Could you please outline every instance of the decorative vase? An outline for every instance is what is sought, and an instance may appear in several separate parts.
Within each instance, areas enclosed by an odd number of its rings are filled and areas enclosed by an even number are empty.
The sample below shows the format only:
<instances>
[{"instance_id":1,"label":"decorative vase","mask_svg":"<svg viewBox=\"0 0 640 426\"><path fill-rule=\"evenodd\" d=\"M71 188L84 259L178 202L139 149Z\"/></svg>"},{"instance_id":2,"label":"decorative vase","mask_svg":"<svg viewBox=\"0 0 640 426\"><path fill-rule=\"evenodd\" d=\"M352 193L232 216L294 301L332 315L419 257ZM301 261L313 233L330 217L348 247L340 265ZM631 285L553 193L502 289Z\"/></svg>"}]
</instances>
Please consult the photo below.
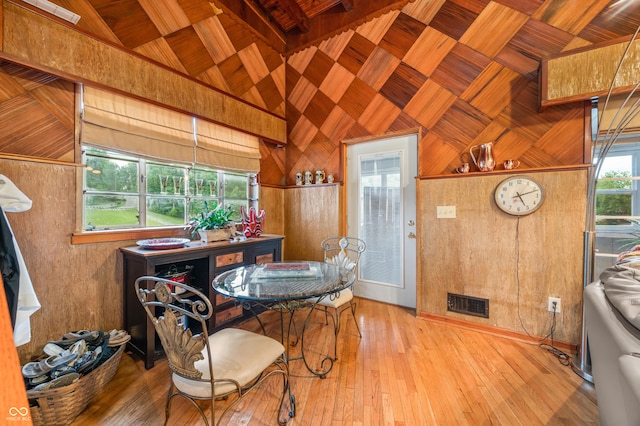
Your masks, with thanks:
<instances>
[{"instance_id":1,"label":"decorative vase","mask_svg":"<svg viewBox=\"0 0 640 426\"><path fill-rule=\"evenodd\" d=\"M252 237L258 237L262 232L263 225L265 214L265 210L260 210L258 214L252 206L247 214L243 206L240 207L242 219L242 223L243 233L247 238Z\"/></svg>"},{"instance_id":2,"label":"decorative vase","mask_svg":"<svg viewBox=\"0 0 640 426\"><path fill-rule=\"evenodd\" d=\"M208 242L222 241L230 239L234 233L234 227L227 227L225 228L209 230L197 230L200 237L200 241L205 243Z\"/></svg>"}]
</instances>

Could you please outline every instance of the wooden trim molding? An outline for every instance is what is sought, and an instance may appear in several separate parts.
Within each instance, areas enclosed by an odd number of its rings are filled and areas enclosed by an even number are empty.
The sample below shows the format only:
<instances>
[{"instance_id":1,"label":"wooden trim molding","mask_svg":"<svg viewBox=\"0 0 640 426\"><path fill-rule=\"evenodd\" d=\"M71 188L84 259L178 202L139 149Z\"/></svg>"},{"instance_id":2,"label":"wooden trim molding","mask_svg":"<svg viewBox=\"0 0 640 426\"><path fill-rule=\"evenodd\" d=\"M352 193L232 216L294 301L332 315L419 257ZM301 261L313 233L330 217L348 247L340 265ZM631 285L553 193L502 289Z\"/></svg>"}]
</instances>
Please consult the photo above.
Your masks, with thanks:
<instances>
[{"instance_id":1,"label":"wooden trim molding","mask_svg":"<svg viewBox=\"0 0 640 426\"><path fill-rule=\"evenodd\" d=\"M108 231L98 231L74 233L71 237L71 244L85 244L136 240L151 238L169 238L173 237L188 238L187 233L183 228L147 228L149 229Z\"/></svg>"},{"instance_id":2,"label":"wooden trim molding","mask_svg":"<svg viewBox=\"0 0 640 426\"><path fill-rule=\"evenodd\" d=\"M607 94L619 63L631 40L631 36L626 37L595 45L581 48L565 52L542 59L540 67L540 108L549 106L586 100ZM637 65L640 61L640 40L636 39L633 42L616 78L612 93L616 94L629 92L640 80L639 72Z\"/></svg>"},{"instance_id":3,"label":"wooden trim molding","mask_svg":"<svg viewBox=\"0 0 640 426\"><path fill-rule=\"evenodd\" d=\"M537 173L556 171L564 171L586 169L591 166L588 164L578 164L576 165L560 166L541 168L520 168L512 170L494 170L490 172L472 172L461 174L454 173L443 175L436 175L418 176L417 179L422 180L442 179L451 178L463 178L483 176L501 174L505 175L512 174Z\"/></svg>"},{"instance_id":4,"label":"wooden trim molding","mask_svg":"<svg viewBox=\"0 0 640 426\"><path fill-rule=\"evenodd\" d=\"M0 56L6 60L30 67L76 82L89 84L141 99L183 112L281 144L287 144L286 120L270 112L261 109L176 71L115 45L88 35L73 27L61 24L20 5L4 0L2 4L2 42Z\"/></svg>"},{"instance_id":5,"label":"wooden trim molding","mask_svg":"<svg viewBox=\"0 0 640 426\"><path fill-rule=\"evenodd\" d=\"M53 164L58 165L68 166L75 167L84 167L84 165L76 163L58 160L30 156L20 155L18 154L0 153L0 159L12 160L17 161L25 161L37 163Z\"/></svg>"}]
</instances>

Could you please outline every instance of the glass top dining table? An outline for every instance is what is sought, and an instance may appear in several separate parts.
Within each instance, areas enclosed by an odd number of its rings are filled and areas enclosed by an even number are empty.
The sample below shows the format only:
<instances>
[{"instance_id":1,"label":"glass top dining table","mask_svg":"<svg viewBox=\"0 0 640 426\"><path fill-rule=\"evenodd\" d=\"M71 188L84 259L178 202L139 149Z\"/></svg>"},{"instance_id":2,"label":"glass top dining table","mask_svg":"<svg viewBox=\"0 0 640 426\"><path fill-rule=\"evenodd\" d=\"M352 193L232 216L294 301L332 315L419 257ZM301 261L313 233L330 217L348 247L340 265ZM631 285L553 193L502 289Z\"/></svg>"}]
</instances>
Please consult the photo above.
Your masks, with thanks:
<instances>
[{"instance_id":1,"label":"glass top dining table","mask_svg":"<svg viewBox=\"0 0 640 426\"><path fill-rule=\"evenodd\" d=\"M215 291L226 296L233 297L238 299L265 302L277 302L322 297L341 291L351 286L355 279L354 273L338 266L326 263L313 261L297 261L293 262L278 262L245 266L228 271L216 276L212 283Z\"/></svg>"},{"instance_id":2,"label":"glass top dining table","mask_svg":"<svg viewBox=\"0 0 640 426\"><path fill-rule=\"evenodd\" d=\"M305 332L311 316L318 302L327 297L338 297L341 291L346 291L355 282L355 273L340 266L314 261L287 261L243 266L222 273L214 278L212 285L215 291L225 296L232 297L247 310L253 313L265 333L265 328L255 308L259 306L280 312L281 338L283 343L287 342L286 347L288 360L302 359L309 372L323 379L331 370L335 359L328 355L323 358L319 368L313 368L305 355ZM289 357L289 348L298 342L296 331L296 343L290 343L290 334L292 326L295 330L294 313L301 308L309 308L300 334L301 348L301 356L296 358ZM290 312L288 327L284 326L283 312Z\"/></svg>"}]
</instances>

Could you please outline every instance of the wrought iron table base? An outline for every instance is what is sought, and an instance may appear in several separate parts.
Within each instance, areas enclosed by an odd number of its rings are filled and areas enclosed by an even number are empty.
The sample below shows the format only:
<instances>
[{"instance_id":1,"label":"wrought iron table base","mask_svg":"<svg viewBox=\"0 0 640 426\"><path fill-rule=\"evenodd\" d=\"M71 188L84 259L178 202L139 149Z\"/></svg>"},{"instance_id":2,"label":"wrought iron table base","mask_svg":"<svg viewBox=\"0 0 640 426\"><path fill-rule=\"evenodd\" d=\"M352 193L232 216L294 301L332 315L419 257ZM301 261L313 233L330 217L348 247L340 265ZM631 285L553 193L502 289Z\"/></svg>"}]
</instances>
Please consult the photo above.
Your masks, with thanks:
<instances>
[{"instance_id":1,"label":"wrought iron table base","mask_svg":"<svg viewBox=\"0 0 640 426\"><path fill-rule=\"evenodd\" d=\"M329 295L318 298L314 303L307 300L298 300L282 301L271 304L267 304L253 301L241 300L237 300L236 304L240 305L255 317L264 335L266 335L266 329L259 315L254 308L256 306L264 307L265 309L279 312L280 318L281 343L285 345L287 358L290 361L299 360L303 361L308 371L319 378L323 379L330 373L337 357L326 356L320 361L320 365L318 369L314 369L309 363L305 355L304 343L305 335L305 331L312 315L318 302ZM294 320L294 315L297 310L308 308L308 312L305 318L299 338ZM290 357L290 346L297 346L298 341L300 341L301 347L301 355L297 357ZM289 312L289 320L285 330L285 325L284 312ZM295 331L295 340L291 342L291 328L293 327ZM330 295L336 297L340 294L338 293ZM335 331L334 339L338 338ZM335 320L332 315L333 322Z\"/></svg>"}]
</instances>

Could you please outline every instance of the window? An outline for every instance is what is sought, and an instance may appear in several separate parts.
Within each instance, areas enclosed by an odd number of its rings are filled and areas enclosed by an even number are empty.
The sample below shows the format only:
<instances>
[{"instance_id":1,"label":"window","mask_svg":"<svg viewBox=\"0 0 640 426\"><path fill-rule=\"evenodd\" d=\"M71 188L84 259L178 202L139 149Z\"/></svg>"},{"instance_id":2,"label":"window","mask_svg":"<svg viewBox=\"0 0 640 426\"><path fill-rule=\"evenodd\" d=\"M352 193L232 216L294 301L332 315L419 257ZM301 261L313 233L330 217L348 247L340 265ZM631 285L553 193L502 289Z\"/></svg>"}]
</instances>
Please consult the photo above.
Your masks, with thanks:
<instances>
[{"instance_id":1,"label":"window","mask_svg":"<svg viewBox=\"0 0 640 426\"><path fill-rule=\"evenodd\" d=\"M255 178L255 174L247 173L233 173L200 166L192 166L147 159L85 145L83 145L83 162L86 166L84 174L83 203L83 229L87 231L155 227L184 226L191 218L204 209L205 201L210 208L232 206L235 219L240 220L240 206L257 208L256 187L248 183Z\"/></svg>"},{"instance_id":2,"label":"window","mask_svg":"<svg viewBox=\"0 0 640 426\"><path fill-rule=\"evenodd\" d=\"M640 242L640 193L639 189L640 169L640 135L628 135L621 138L612 146L602 164L596 189L596 274L599 275L602 270L614 264L619 253L629 249Z\"/></svg>"}]
</instances>

